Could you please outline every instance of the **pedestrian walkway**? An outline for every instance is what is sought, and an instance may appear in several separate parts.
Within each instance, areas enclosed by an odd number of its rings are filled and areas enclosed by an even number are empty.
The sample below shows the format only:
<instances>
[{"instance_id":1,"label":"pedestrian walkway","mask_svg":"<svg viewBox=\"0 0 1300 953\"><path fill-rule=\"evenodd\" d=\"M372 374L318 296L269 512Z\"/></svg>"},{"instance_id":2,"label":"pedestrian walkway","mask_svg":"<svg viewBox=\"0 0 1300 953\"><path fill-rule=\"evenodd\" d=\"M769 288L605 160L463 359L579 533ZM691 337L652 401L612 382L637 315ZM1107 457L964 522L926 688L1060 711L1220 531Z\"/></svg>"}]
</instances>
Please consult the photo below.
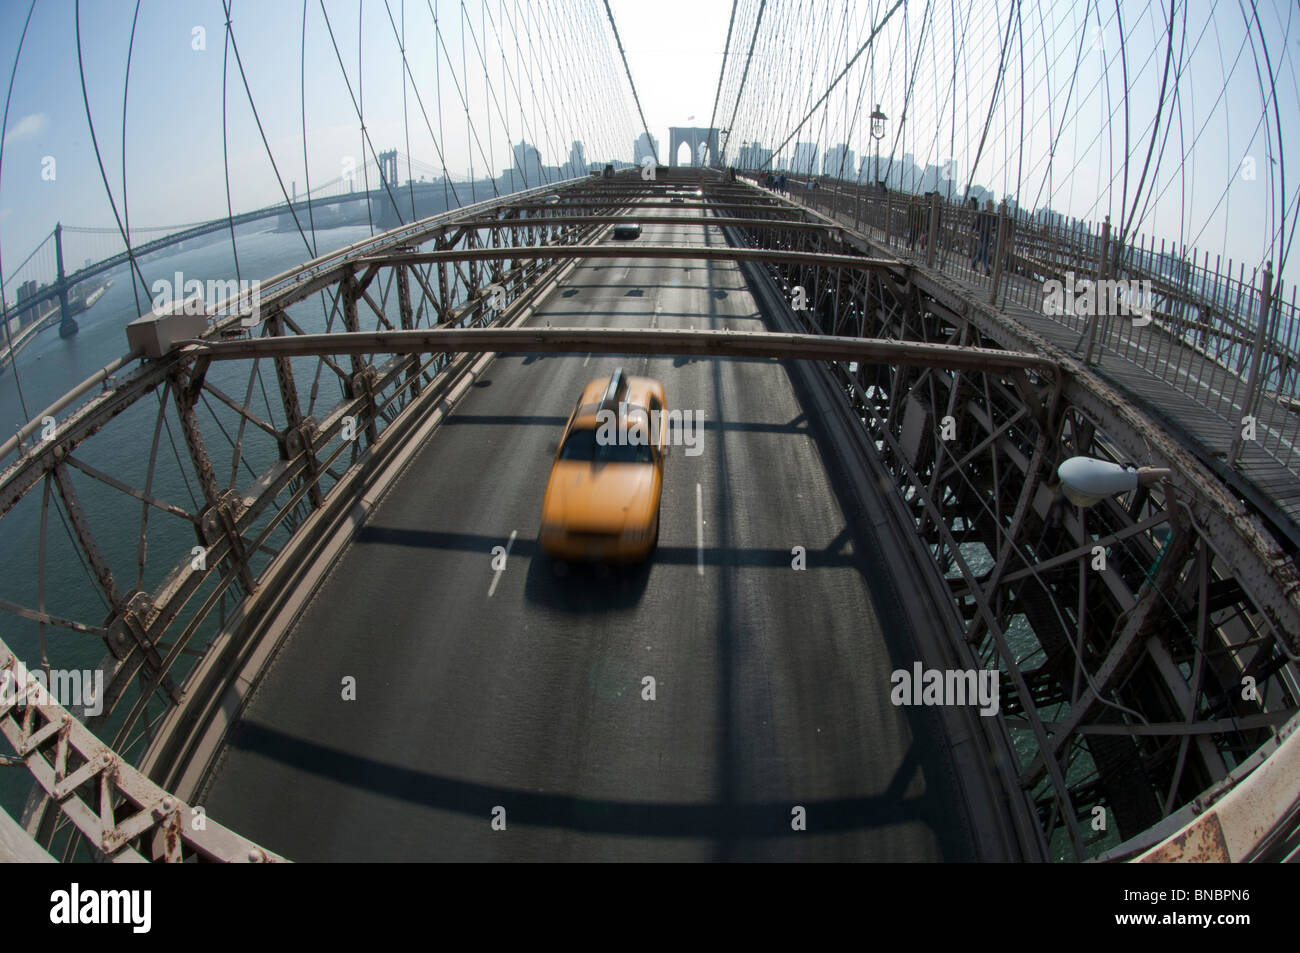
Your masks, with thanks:
<instances>
[{"instance_id":1,"label":"pedestrian walkway","mask_svg":"<svg viewBox=\"0 0 1300 953\"><path fill-rule=\"evenodd\" d=\"M1242 440L1234 462L1229 459L1245 415L1246 381L1237 368L1194 345L1184 329L1159 318L1144 324L1127 316L1112 316L1097 323L1089 364L1098 375L1127 396L1202 460L1207 467L1264 513L1300 546L1300 409L1294 402L1266 392L1258 396L1254 439ZM906 216L909 196L897 195L889 202L894 228L885 229L882 202L874 200L876 225L851 191L829 188L798 197L799 202L859 233L874 245L924 271L934 271L975 297L988 301L995 278L971 267L976 238L972 229L942 223L933 266L928 265L925 247L907 248ZM1000 278L997 306L1002 315L1083 361L1088 351L1091 320L1071 313L1045 314L1044 274L1027 274L1026 259L1021 256L1015 273Z\"/></svg>"}]
</instances>

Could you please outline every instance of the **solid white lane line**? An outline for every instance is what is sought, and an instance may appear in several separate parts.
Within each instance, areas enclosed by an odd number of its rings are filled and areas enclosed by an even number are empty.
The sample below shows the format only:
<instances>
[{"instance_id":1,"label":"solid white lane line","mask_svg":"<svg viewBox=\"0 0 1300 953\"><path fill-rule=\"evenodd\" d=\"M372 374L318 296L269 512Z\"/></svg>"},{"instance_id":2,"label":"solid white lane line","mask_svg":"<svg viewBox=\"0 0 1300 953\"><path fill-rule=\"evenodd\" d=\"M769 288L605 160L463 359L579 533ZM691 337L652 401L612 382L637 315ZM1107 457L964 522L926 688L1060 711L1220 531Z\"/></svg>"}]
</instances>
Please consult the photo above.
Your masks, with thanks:
<instances>
[{"instance_id":1,"label":"solid white lane line","mask_svg":"<svg viewBox=\"0 0 1300 953\"><path fill-rule=\"evenodd\" d=\"M592 355L588 354L584 360L583 365L585 367L586 367Z\"/></svg>"},{"instance_id":2,"label":"solid white lane line","mask_svg":"<svg viewBox=\"0 0 1300 953\"><path fill-rule=\"evenodd\" d=\"M506 545L502 568L495 571L488 593L489 599L493 596L498 583L504 571L509 554L517 535L517 530L512 530L510 537Z\"/></svg>"},{"instance_id":3,"label":"solid white lane line","mask_svg":"<svg viewBox=\"0 0 1300 953\"><path fill-rule=\"evenodd\" d=\"M696 495L697 501L697 574L701 576L704 574L704 546L703 523L702 492L701 484L697 482L697 491Z\"/></svg>"}]
</instances>

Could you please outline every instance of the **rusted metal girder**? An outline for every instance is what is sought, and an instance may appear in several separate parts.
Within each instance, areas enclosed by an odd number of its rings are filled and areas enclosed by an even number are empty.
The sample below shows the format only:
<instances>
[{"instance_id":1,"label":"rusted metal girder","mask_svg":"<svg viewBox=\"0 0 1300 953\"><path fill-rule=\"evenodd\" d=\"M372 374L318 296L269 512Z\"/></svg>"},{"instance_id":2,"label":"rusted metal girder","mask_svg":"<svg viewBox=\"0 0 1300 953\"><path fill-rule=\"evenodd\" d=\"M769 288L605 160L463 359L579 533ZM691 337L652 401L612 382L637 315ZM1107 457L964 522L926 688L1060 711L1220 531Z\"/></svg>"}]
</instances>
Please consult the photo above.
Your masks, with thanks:
<instances>
[{"instance_id":1,"label":"rusted metal girder","mask_svg":"<svg viewBox=\"0 0 1300 953\"><path fill-rule=\"evenodd\" d=\"M1049 358L1029 353L919 342L752 331L733 331L564 327L560 328L461 328L306 335L198 342L186 346L186 351L210 360L221 360L310 355L457 352L595 353L612 354L670 354L839 361L853 361L869 364L893 364L987 371L1008 371L1029 368L1042 372L1056 370L1059 366Z\"/></svg>"},{"instance_id":2,"label":"rusted metal girder","mask_svg":"<svg viewBox=\"0 0 1300 953\"><path fill-rule=\"evenodd\" d=\"M1249 773L1243 778L1226 781L1207 791L1190 806L1195 817L1174 833L1136 858L1141 863L1232 862L1262 862L1287 859L1288 850L1294 850L1300 811L1295 779L1300 772L1300 716L1293 719L1277 733L1277 748L1260 765L1248 767Z\"/></svg>"},{"instance_id":3,"label":"rusted metal girder","mask_svg":"<svg viewBox=\"0 0 1300 953\"><path fill-rule=\"evenodd\" d=\"M21 690L0 699L0 732L20 756L37 783L57 808L84 836L87 845L109 862L136 862L153 859L168 862L203 861L234 863L283 862L283 858L207 818L199 824L192 808L149 780L97 737L28 676L28 670L4 642L0 640L0 667Z\"/></svg>"}]
</instances>

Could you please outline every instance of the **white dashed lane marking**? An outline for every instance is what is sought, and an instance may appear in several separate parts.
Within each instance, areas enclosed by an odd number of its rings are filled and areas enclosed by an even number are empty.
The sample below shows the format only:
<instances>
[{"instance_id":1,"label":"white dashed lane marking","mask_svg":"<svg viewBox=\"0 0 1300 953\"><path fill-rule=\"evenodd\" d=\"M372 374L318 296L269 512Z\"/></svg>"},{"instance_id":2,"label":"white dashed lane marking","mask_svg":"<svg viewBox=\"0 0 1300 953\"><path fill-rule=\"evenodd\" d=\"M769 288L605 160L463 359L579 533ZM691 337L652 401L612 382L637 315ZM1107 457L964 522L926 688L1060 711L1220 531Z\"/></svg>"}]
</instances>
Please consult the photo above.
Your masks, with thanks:
<instances>
[{"instance_id":1,"label":"white dashed lane marking","mask_svg":"<svg viewBox=\"0 0 1300 953\"><path fill-rule=\"evenodd\" d=\"M503 574L510 551L517 535L517 530L512 530L510 537L506 545L501 569L495 570L488 594L489 598L493 596L502 574Z\"/></svg>"},{"instance_id":2,"label":"white dashed lane marking","mask_svg":"<svg viewBox=\"0 0 1300 953\"><path fill-rule=\"evenodd\" d=\"M697 483L696 499L697 503L697 574L701 576L704 574L704 548L702 494L702 484Z\"/></svg>"}]
</instances>

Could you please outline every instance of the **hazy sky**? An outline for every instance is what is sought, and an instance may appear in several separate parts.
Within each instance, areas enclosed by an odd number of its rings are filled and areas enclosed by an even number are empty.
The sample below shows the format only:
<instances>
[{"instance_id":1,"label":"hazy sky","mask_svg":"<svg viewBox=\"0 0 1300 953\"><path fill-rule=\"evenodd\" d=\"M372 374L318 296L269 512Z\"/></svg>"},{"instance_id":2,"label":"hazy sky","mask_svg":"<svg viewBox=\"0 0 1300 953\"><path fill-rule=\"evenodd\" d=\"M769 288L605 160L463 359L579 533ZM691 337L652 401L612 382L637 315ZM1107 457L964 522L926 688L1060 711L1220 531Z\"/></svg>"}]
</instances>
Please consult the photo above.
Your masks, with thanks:
<instances>
[{"instance_id":1,"label":"hazy sky","mask_svg":"<svg viewBox=\"0 0 1300 953\"><path fill-rule=\"evenodd\" d=\"M822 147L844 140L860 154L869 148L868 116L877 102L889 118L881 145L882 156L913 154L919 163L950 168L960 190L973 181L1030 209L1047 207L1094 222L1109 214L1114 226L1234 256L1249 267L1280 256L1293 234L1299 200L1295 119L1300 116L1300 8L1294 5L1176 2L1171 25L1168 2L957 0L951 3L885 2L799 4L798 0L771 0L757 29L759 0L740 0L735 26L746 44L756 36L754 59L742 88L740 59L729 65L722 95L734 140L757 140L776 147L806 118L794 141L806 139ZM1290 176L1284 176L1286 152L1294 156ZM878 29L874 39L855 62L856 53Z\"/></svg>"},{"instance_id":2,"label":"hazy sky","mask_svg":"<svg viewBox=\"0 0 1300 953\"><path fill-rule=\"evenodd\" d=\"M668 130L670 126L708 126L714 102L732 5L729 0L669 0L663 3L638 0L610 0L651 134L659 140L661 161L668 162Z\"/></svg>"},{"instance_id":3,"label":"hazy sky","mask_svg":"<svg viewBox=\"0 0 1300 953\"><path fill-rule=\"evenodd\" d=\"M143 1L132 42L134 3L121 0L81 3L81 63L103 174L91 142L83 96L73 0L43 0L35 7L14 75L0 165L0 251L5 277L55 225L115 226L103 179L134 227L178 224L226 215L228 200L236 212L280 201L283 193L336 180L365 161L390 147L413 159L413 176L499 174L511 164L510 145L527 138L551 165L565 162L572 140L582 139L588 159L629 158L640 125L600 0L364 0L232 1L233 48L228 48L221 0ZM1125 2L1120 24L1113 4L1043 0L956 0L952 3L810 0L770 0L756 32L759 0L739 0L717 125L732 125L729 159L747 139L777 146L812 111L792 141L816 141L820 152L843 139L861 155L870 148L866 116L878 101L890 118L881 151L951 168L955 178L1091 220L1131 220L1136 230L1227 252L1253 266L1282 249L1296 215L1300 167L1283 165L1300 111L1300 25L1296 5L1259 4L1257 24L1239 4L1177 3L1173 63L1159 135L1150 141L1166 60L1166 5ZM707 125L714 109L732 0L610 0L646 117L666 162L669 125ZM13 70L29 2L0 1L0 63ZM838 83L831 83L878 25L877 38ZM739 79L751 40L755 50L743 87ZM1276 104L1267 70L1277 78Z\"/></svg>"}]
</instances>

